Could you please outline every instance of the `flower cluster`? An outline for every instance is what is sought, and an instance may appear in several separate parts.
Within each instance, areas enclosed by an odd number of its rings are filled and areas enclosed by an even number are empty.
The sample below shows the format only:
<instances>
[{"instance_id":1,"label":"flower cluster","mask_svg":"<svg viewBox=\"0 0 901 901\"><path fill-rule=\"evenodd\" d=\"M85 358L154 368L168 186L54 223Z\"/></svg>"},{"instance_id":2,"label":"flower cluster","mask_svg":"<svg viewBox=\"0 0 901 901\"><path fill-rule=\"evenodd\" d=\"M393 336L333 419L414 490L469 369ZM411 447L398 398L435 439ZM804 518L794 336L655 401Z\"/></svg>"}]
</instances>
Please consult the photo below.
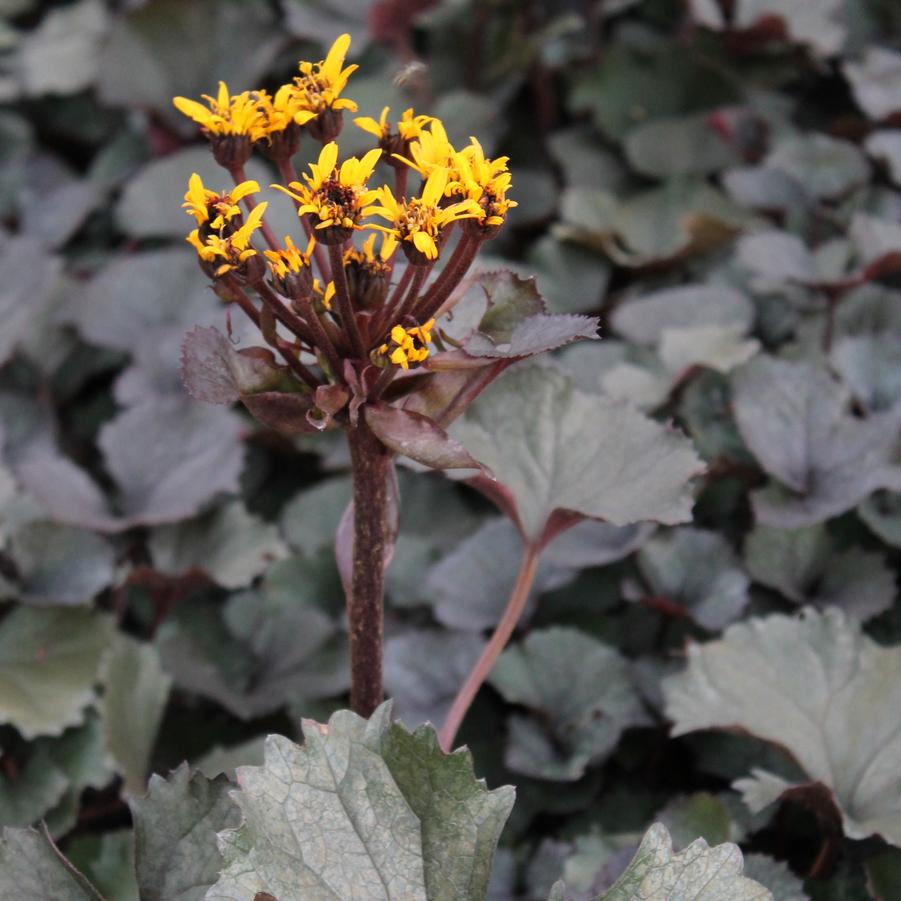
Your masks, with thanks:
<instances>
[{"instance_id":1,"label":"flower cluster","mask_svg":"<svg viewBox=\"0 0 901 901\"><path fill-rule=\"evenodd\" d=\"M298 75L272 93L260 90L231 94L225 83L203 103L183 97L174 98L176 108L201 126L217 161L230 172L236 186L219 192L207 188L195 172L189 179L184 208L197 225L187 237L223 299L236 303L258 324L265 339L310 389L342 382L375 401L394 377L426 363L433 347L443 346L435 324L483 243L497 232L515 203L507 197L511 181L507 157L488 159L476 138L459 151L451 144L441 120L406 109L394 123L386 106L378 119L358 116L353 123L376 139L378 146L358 157L342 157L337 139L342 129L344 111L356 111L357 105L343 94L356 65L344 65L351 38L341 35L321 62L299 62ZM297 245L289 234L280 243L263 217L268 204L255 202L260 184L245 177L244 166L257 148L276 162L282 182L270 186L290 198L306 238ZM305 133L322 145L308 171L298 175L291 160ZM376 177L382 171L394 177L393 187ZM416 179L417 190L407 191L408 180ZM261 237L267 247L253 245Z\"/></svg>"}]
</instances>

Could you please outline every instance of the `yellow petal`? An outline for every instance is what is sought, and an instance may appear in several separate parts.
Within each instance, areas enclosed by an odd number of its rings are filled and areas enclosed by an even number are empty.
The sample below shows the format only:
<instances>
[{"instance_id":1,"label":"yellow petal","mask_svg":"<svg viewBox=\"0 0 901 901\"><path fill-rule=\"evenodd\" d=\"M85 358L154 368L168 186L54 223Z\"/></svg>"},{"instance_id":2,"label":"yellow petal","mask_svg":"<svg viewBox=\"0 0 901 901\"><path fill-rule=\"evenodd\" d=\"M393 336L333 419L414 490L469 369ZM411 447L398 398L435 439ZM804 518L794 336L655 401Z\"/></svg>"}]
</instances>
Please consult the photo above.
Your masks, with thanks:
<instances>
[{"instance_id":1,"label":"yellow petal","mask_svg":"<svg viewBox=\"0 0 901 901\"><path fill-rule=\"evenodd\" d=\"M438 255L437 248L434 241L430 235L423 231L418 231L413 234L413 241L415 248L428 258L426 259L436 259Z\"/></svg>"},{"instance_id":2,"label":"yellow petal","mask_svg":"<svg viewBox=\"0 0 901 901\"><path fill-rule=\"evenodd\" d=\"M231 199L236 203L240 200L249 195L260 191L259 184L254 180L248 180L239 184L229 192Z\"/></svg>"},{"instance_id":3,"label":"yellow petal","mask_svg":"<svg viewBox=\"0 0 901 901\"><path fill-rule=\"evenodd\" d=\"M446 168L435 168L429 175L422 192L422 205L429 207L436 207L442 198L447 182L448 174Z\"/></svg>"},{"instance_id":4,"label":"yellow petal","mask_svg":"<svg viewBox=\"0 0 901 901\"><path fill-rule=\"evenodd\" d=\"M173 99L173 105L183 114L202 125L206 123L212 116L210 110L198 102L184 97L178 96Z\"/></svg>"},{"instance_id":5,"label":"yellow petal","mask_svg":"<svg viewBox=\"0 0 901 901\"><path fill-rule=\"evenodd\" d=\"M321 67L322 74L331 81L337 80L340 74L341 68L351 43L351 38L348 33L344 33L337 38L330 49Z\"/></svg>"},{"instance_id":6,"label":"yellow petal","mask_svg":"<svg viewBox=\"0 0 901 901\"><path fill-rule=\"evenodd\" d=\"M365 131L379 138L382 136L382 130L379 124L371 117L356 117L353 121L356 126Z\"/></svg>"}]
</instances>

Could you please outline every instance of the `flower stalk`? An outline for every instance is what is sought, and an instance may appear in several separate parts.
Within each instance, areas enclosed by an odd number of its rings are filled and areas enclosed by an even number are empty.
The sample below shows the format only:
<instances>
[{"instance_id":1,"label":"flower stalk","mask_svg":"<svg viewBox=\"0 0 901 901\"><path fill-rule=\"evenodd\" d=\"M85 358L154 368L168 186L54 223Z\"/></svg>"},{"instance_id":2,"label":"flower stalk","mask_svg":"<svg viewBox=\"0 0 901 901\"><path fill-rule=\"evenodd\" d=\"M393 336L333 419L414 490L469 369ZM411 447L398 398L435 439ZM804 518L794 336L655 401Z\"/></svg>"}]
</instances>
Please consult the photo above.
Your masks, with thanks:
<instances>
[{"instance_id":1,"label":"flower stalk","mask_svg":"<svg viewBox=\"0 0 901 901\"><path fill-rule=\"evenodd\" d=\"M483 241L495 233L512 203L504 197L510 182L505 157L487 161L477 141L457 152L439 120L407 110L392 125L385 107L379 120L358 117L354 124L377 137L377 146L360 157L342 157L337 141L346 111L356 111L356 104L342 95L355 66L343 65L351 38L341 35L320 63L300 62L298 76L271 94L264 90L231 94L224 82L202 102L175 97L175 107L200 125L215 158L231 176L235 187L219 193L206 187L196 173L190 178L184 206L197 225L188 238L220 299L237 304L260 331L264 342L277 353L248 351L249 393L236 392L263 424L294 434L328 428L343 428L349 444L353 485L353 546L347 583L353 710L368 717L382 700L383 593L385 568L393 542L391 478L394 452L423 440L450 441L435 421L385 402L393 379L423 370L412 386L429 382L428 357L443 344L435 319L465 275ZM283 183L271 186L289 197L308 241L302 251L289 234L281 243L265 219L267 203L257 203L258 184L245 178L245 163L258 150L275 162ZM299 177L292 160L305 134L322 145L316 161ZM454 254L436 279L431 276L455 226L462 232ZM394 187L370 185L380 163L394 169ZM373 421L385 422L386 409L393 427L410 430L408 435L375 434ZM409 169L421 176L419 192L407 195ZM402 275L395 265L399 251L408 259ZM475 391L457 398L455 412L489 380ZM433 464L471 467L468 455L459 462ZM369 239L354 244L358 232L368 232ZM486 371L495 375L500 368L485 364ZM261 236L268 250L255 246Z\"/></svg>"}]
</instances>

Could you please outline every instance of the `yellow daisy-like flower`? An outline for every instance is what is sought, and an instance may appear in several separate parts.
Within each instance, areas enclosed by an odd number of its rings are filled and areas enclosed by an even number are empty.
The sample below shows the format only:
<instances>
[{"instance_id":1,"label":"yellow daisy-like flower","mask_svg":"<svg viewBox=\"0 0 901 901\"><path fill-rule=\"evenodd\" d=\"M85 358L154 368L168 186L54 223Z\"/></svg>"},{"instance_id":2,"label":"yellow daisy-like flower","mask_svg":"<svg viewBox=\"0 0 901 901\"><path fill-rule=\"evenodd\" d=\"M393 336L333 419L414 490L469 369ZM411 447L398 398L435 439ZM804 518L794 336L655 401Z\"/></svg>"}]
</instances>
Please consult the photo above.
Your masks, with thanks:
<instances>
[{"instance_id":1,"label":"yellow daisy-like flower","mask_svg":"<svg viewBox=\"0 0 901 901\"><path fill-rule=\"evenodd\" d=\"M377 192L367 189L366 183L382 153L381 149L370 150L362 159L350 158L337 167L338 146L333 140L323 147L317 162L310 164L311 175L304 174L305 185L295 181L286 188L276 184L271 186L282 191L299 202L298 215L310 214L316 221L317 237L325 244L343 243L358 226L363 210L377 197Z\"/></svg>"},{"instance_id":2,"label":"yellow daisy-like flower","mask_svg":"<svg viewBox=\"0 0 901 901\"><path fill-rule=\"evenodd\" d=\"M390 227L374 225L370 227L392 234L401 244L411 263L421 265L436 259L439 254L437 238L444 227L455 221L480 216L482 211L478 204L468 199L444 207L440 206L448 180L448 171L443 168L435 168L427 178L421 197L398 201L389 187L385 186L377 191L378 204L368 208L365 215L377 215L393 223Z\"/></svg>"},{"instance_id":3,"label":"yellow daisy-like flower","mask_svg":"<svg viewBox=\"0 0 901 901\"><path fill-rule=\"evenodd\" d=\"M194 100L180 96L174 98L173 103L179 111L199 124L209 135L222 136L238 135L243 136L251 136L260 114L255 101L247 91L230 97L226 82L220 81L217 97L202 95L208 107Z\"/></svg>"},{"instance_id":4,"label":"yellow daisy-like flower","mask_svg":"<svg viewBox=\"0 0 901 901\"><path fill-rule=\"evenodd\" d=\"M425 125L431 121L431 117L424 115L414 115L412 108L407 108L396 124L396 135L402 143L420 138ZM382 111L378 121L371 117L358 117L353 120L355 125L378 139L381 145L391 144L392 132L392 127L387 118L390 108L386 106Z\"/></svg>"},{"instance_id":5,"label":"yellow daisy-like flower","mask_svg":"<svg viewBox=\"0 0 901 901\"><path fill-rule=\"evenodd\" d=\"M405 370L409 369L410 364L424 361L429 355L432 338L431 332L435 323L435 319L431 319L422 325L406 329L399 325L395 325L390 332L390 342L381 345L378 350L381 355L387 356L390 362L401 367Z\"/></svg>"},{"instance_id":6,"label":"yellow daisy-like flower","mask_svg":"<svg viewBox=\"0 0 901 901\"><path fill-rule=\"evenodd\" d=\"M453 166L455 150L449 141L442 122L436 118L432 118L428 123L428 128L420 127L420 134L409 144L409 153L412 159L398 154L396 158L416 171L425 179L436 169L448 169Z\"/></svg>"},{"instance_id":7,"label":"yellow daisy-like flower","mask_svg":"<svg viewBox=\"0 0 901 901\"><path fill-rule=\"evenodd\" d=\"M223 260L211 273L217 278L231 271L239 269L249 258L255 256L258 252L249 244L254 232L260 227L267 203L263 201L250 212L244 225L232 234L225 237L215 234L211 234L202 239L198 229L193 230L186 239L196 250L201 260L205 263L213 265Z\"/></svg>"},{"instance_id":8,"label":"yellow daisy-like flower","mask_svg":"<svg viewBox=\"0 0 901 901\"><path fill-rule=\"evenodd\" d=\"M345 87L350 75L359 67L355 65L344 66L345 57L350 46L351 40L350 35L345 33L338 37L330 49L325 59L316 63L301 61L299 65L300 75L294 78L294 90L303 108L310 111L319 119L323 119L331 112L339 113L345 109L356 111L358 106L354 101L340 96ZM325 137L334 137L340 127L340 117L336 123L318 122L323 128ZM317 134L318 139L324 136ZM311 129L315 125L311 121Z\"/></svg>"},{"instance_id":9,"label":"yellow daisy-like flower","mask_svg":"<svg viewBox=\"0 0 901 901\"><path fill-rule=\"evenodd\" d=\"M305 251L301 252L294 244L290 236L285 235L285 247L277 250L264 250L263 252L273 276L280 279L285 279L291 274L298 274L311 267L311 257L315 244L315 238L310 238Z\"/></svg>"},{"instance_id":10,"label":"yellow daisy-like flower","mask_svg":"<svg viewBox=\"0 0 901 901\"><path fill-rule=\"evenodd\" d=\"M511 185L511 175L507 167L509 157L500 157L493 160L485 157L483 149L476 138L472 137L470 145L455 155L455 167L458 178L451 188L452 193L476 202L482 212L474 223L484 229L496 229L504 223L507 212L518 204L505 196Z\"/></svg>"},{"instance_id":11,"label":"yellow daisy-like flower","mask_svg":"<svg viewBox=\"0 0 901 901\"><path fill-rule=\"evenodd\" d=\"M251 137L255 142L266 138L271 142L274 135L284 132L292 126L302 126L315 117L316 113L304 107L302 98L292 85L282 85L272 97L265 90L255 91L257 107L259 114L251 132Z\"/></svg>"},{"instance_id":12,"label":"yellow daisy-like flower","mask_svg":"<svg viewBox=\"0 0 901 901\"><path fill-rule=\"evenodd\" d=\"M188 190L184 197L185 201L182 205L187 214L194 216L198 226L205 226L217 232L233 219L241 215L239 201L247 196L258 192L260 188L257 182L252 180L244 181L229 191L218 193L205 187L198 173L193 173L189 180Z\"/></svg>"}]
</instances>

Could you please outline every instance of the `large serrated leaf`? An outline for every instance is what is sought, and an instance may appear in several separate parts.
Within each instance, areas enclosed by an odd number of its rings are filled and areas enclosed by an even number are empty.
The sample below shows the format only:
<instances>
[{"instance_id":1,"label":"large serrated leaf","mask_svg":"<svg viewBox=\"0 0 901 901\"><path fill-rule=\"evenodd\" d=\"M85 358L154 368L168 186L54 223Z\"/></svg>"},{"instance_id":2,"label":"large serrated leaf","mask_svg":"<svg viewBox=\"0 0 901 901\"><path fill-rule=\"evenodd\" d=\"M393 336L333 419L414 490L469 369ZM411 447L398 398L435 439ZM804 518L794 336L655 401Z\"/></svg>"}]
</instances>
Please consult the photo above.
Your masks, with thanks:
<instances>
[{"instance_id":1,"label":"large serrated leaf","mask_svg":"<svg viewBox=\"0 0 901 901\"><path fill-rule=\"evenodd\" d=\"M211 780L200 774L191 774L188 765L184 764L166 778L151 776L147 796L129 800L135 825L135 848L136 868L142 901L202 901L208 888L215 882L222 865L216 837L218 831L238 824L239 812L227 794L232 785L223 775Z\"/></svg>"},{"instance_id":2,"label":"large serrated leaf","mask_svg":"<svg viewBox=\"0 0 901 901\"><path fill-rule=\"evenodd\" d=\"M504 376L472 406L450 431L491 471L499 486L512 496L521 531L529 541L540 539L554 511L563 510L623 526L643 519L675 524L690 518L692 500L688 480L703 468L686 438L652 421L628 405L580 391L565 374L555 368L533 365L519 367Z\"/></svg>"},{"instance_id":3,"label":"large serrated leaf","mask_svg":"<svg viewBox=\"0 0 901 901\"><path fill-rule=\"evenodd\" d=\"M668 714L675 724L674 735L710 728L739 729L777 744L791 753L813 783L820 783L832 794L843 815L845 832L854 839L877 833L892 843L901 844L901 790L898 785L896 761L901 750L901 647L883 648L861 632L860 625L833 608L821 614L808 609L800 619L777 615L733 625L727 629L722 640L688 647L688 669L663 681ZM746 796L758 808L778 798L792 784L758 769L756 783L744 782Z\"/></svg>"},{"instance_id":4,"label":"large serrated leaf","mask_svg":"<svg viewBox=\"0 0 901 901\"><path fill-rule=\"evenodd\" d=\"M514 798L512 788L489 791L473 775L470 755L464 750L448 756L439 749L434 730L427 726L411 734L390 721L390 705L385 704L367 722L345 710L334 715L326 728L305 720L303 747L276 735L267 740L265 765L238 769L239 790L234 796L244 815L242 826L219 835L226 866L217 882L206 895L206 901L243 901L265 891L284 901L481 901L485 897L491 857Z\"/></svg>"}]
</instances>

